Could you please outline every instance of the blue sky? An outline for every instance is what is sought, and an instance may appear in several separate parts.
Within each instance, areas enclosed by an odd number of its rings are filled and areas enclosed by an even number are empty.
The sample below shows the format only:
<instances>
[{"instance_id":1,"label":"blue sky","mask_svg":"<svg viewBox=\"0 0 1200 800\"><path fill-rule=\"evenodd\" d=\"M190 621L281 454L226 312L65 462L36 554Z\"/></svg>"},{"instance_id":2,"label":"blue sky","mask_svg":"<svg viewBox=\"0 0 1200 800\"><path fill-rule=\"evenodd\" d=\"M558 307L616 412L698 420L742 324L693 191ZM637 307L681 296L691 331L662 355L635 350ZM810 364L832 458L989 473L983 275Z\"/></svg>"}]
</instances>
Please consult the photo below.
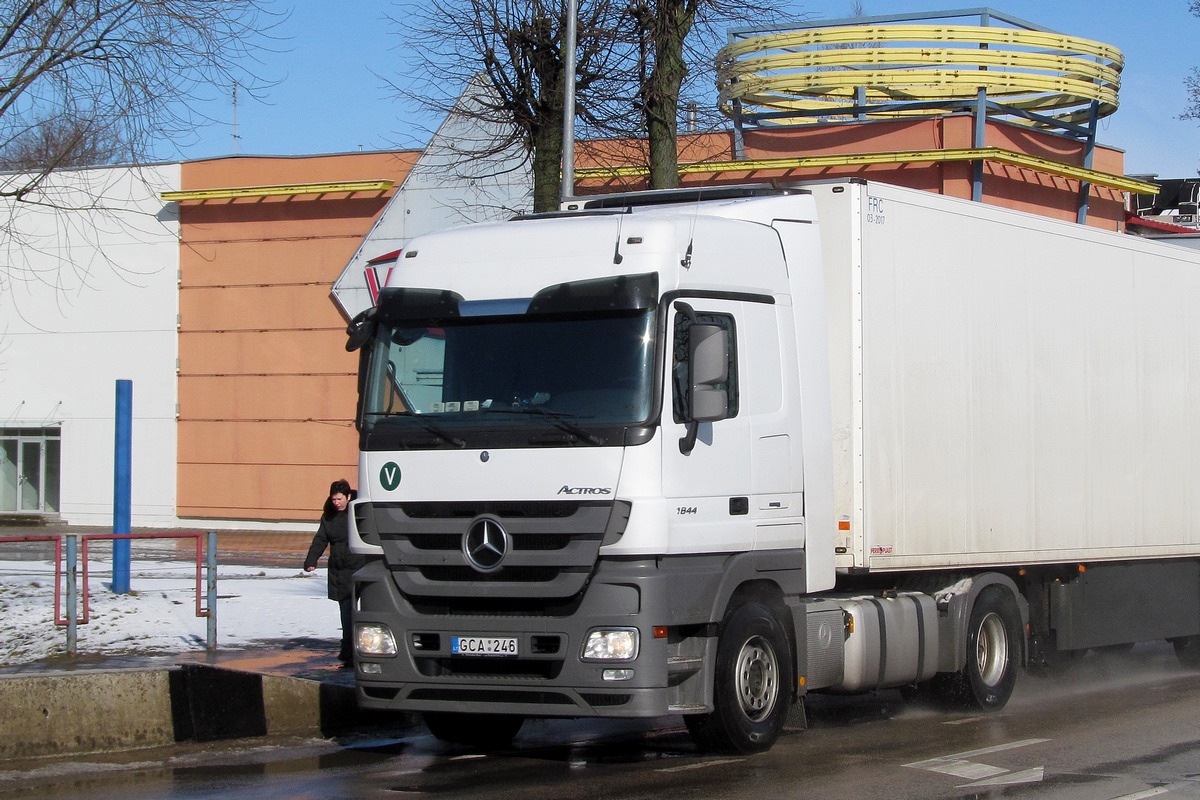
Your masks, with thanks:
<instances>
[{"instance_id":1,"label":"blue sky","mask_svg":"<svg viewBox=\"0 0 1200 800\"><path fill-rule=\"evenodd\" d=\"M421 146L428 136L409 109L395 99L378 75L399 76L405 44L385 15L399 13L390 0L360 0L336 4L321 0L296 0L272 3L272 8L292 9L290 18L275 32L284 39L255 71L278 82L261 101L242 95L238 105L238 141L232 137L233 108L228 96L211 103L204 111L218 121L197 130L196 140L180 148L182 158L199 158L229 154L296 155ZM1200 66L1200 19L1187 13L1188 0L1158 0L1152 3L1109 0L998 0L991 8L1065 34L1102 41L1123 50L1126 60L1118 112L1101 122L1100 142L1126 151L1126 170L1132 174L1157 174L1162 177L1191 177L1200 171L1200 121L1177 119L1188 101L1183 83L1193 66ZM873 15L976 8L970 0L863 0L865 14ZM786 9L818 19L845 17L850 11L850 0L780 0Z\"/></svg>"}]
</instances>

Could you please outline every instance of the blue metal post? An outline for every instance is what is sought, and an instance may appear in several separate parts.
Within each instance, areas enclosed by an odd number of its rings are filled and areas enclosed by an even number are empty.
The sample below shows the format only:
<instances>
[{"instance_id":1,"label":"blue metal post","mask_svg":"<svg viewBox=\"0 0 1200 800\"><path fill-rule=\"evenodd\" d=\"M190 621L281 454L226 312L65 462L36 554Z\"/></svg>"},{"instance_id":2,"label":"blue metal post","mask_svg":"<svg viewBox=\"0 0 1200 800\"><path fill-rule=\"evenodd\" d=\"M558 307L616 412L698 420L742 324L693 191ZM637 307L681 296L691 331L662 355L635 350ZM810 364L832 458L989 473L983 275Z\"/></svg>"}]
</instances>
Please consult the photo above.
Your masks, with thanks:
<instances>
[{"instance_id":1,"label":"blue metal post","mask_svg":"<svg viewBox=\"0 0 1200 800\"><path fill-rule=\"evenodd\" d=\"M132 403L133 385L131 380L117 380L116 385L116 408L113 519L113 535L129 534L131 530L131 477ZM127 594L130 590L130 539L113 539L113 572L112 589L114 593Z\"/></svg>"},{"instance_id":2,"label":"blue metal post","mask_svg":"<svg viewBox=\"0 0 1200 800\"><path fill-rule=\"evenodd\" d=\"M206 549L207 607L208 612L206 649L211 652L216 650L217 632L217 535L215 531L209 531L207 535Z\"/></svg>"}]
</instances>

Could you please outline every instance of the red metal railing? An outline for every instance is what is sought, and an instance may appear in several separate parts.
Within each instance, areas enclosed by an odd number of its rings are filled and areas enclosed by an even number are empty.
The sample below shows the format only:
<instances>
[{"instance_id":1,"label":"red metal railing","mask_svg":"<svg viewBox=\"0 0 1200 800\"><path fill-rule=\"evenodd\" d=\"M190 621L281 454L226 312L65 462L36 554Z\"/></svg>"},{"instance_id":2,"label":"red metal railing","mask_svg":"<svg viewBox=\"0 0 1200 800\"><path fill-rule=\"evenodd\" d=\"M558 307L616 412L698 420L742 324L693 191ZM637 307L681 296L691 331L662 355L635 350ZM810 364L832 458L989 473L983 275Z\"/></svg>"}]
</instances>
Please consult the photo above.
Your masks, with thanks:
<instances>
[{"instance_id":1,"label":"red metal railing","mask_svg":"<svg viewBox=\"0 0 1200 800\"><path fill-rule=\"evenodd\" d=\"M68 628L68 653L75 653L75 627L90 622L89 595L89 543L94 540L167 539L195 539L195 616L209 619L207 645L209 650L215 649L216 637L214 606L216 599L216 540L213 531L207 534L212 552L209 559L208 596L207 604L202 602L202 588L205 582L203 572L205 557L202 537L207 535L199 532L122 534L74 534L0 537L0 543L15 542L54 542L55 548L54 622L56 626ZM82 587L83 617L70 613L75 590L75 540L83 543L81 555L83 566ZM67 608L64 612L64 572L67 572L66 583L71 596L66 603ZM67 558L63 557L63 538L73 539L68 549ZM66 559L73 562L65 567Z\"/></svg>"},{"instance_id":2,"label":"red metal railing","mask_svg":"<svg viewBox=\"0 0 1200 800\"><path fill-rule=\"evenodd\" d=\"M55 626L65 626L70 623L61 612L63 563L62 554L62 540L60 536L22 536L18 537L0 537L0 543L17 542L55 542L55 574L54 597Z\"/></svg>"},{"instance_id":3,"label":"red metal railing","mask_svg":"<svg viewBox=\"0 0 1200 800\"><path fill-rule=\"evenodd\" d=\"M210 609L203 607L201 597L203 578L202 574L203 558L202 532L185 533L116 534L85 534L79 535L82 545L81 555L83 566L82 590L83 616L79 624L87 624L89 620L89 569L88 548L89 542L94 540L173 539L186 539L191 538L195 540L195 617L206 617L210 616Z\"/></svg>"}]
</instances>

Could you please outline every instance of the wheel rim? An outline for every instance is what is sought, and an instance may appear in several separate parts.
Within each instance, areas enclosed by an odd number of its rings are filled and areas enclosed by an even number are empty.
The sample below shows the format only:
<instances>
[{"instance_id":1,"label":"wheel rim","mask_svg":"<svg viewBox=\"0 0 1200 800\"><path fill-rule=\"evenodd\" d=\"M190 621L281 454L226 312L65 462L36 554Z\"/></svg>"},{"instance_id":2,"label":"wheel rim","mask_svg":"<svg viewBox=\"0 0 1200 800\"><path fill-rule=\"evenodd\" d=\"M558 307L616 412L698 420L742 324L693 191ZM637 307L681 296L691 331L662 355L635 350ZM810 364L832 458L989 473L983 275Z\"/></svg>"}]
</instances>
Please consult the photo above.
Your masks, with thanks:
<instances>
[{"instance_id":1,"label":"wheel rim","mask_svg":"<svg viewBox=\"0 0 1200 800\"><path fill-rule=\"evenodd\" d=\"M760 636L754 636L743 645L737 660L736 679L736 689L740 705L747 718L756 723L768 717L773 709L778 693L778 663L774 650L766 640Z\"/></svg>"},{"instance_id":2,"label":"wheel rim","mask_svg":"<svg viewBox=\"0 0 1200 800\"><path fill-rule=\"evenodd\" d=\"M1009 661L1007 632L1002 618L997 613L989 613L981 620L976 647L976 663L980 678L985 685L994 686L1000 683L1004 676Z\"/></svg>"}]
</instances>

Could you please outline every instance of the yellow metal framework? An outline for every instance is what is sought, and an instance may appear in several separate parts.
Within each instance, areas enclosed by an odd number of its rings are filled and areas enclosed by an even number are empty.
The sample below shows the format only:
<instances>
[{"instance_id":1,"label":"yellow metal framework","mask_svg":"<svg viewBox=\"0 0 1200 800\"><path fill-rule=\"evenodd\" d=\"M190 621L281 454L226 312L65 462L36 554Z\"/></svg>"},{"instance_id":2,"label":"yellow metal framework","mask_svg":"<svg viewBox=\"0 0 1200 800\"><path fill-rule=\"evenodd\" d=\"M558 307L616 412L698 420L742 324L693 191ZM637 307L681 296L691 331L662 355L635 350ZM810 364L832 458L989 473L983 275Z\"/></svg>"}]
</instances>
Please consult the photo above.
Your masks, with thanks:
<instances>
[{"instance_id":1,"label":"yellow metal framework","mask_svg":"<svg viewBox=\"0 0 1200 800\"><path fill-rule=\"evenodd\" d=\"M737 161L701 162L679 165L679 175L717 174L736 172L890 164L987 161L1014 166L1125 192L1154 194L1158 192L1157 185L1135 179L1071 165L998 147L905 151L878 153L788 157ZM578 179L605 179L649 175L649 167L641 166L578 168L574 173Z\"/></svg>"},{"instance_id":2,"label":"yellow metal framework","mask_svg":"<svg viewBox=\"0 0 1200 800\"><path fill-rule=\"evenodd\" d=\"M319 195L334 193L350 193L372 191L385 191L395 186L395 180L379 180L348 181L336 182L207 189L201 190L170 191L161 193L161 198L168 202L277 196Z\"/></svg>"},{"instance_id":3,"label":"yellow metal framework","mask_svg":"<svg viewBox=\"0 0 1200 800\"><path fill-rule=\"evenodd\" d=\"M981 89L1011 108L1044 114L1058 122L1072 124L1109 115L1116 110L1123 56L1117 48L1098 42L1044 31L985 26L896 24L892 25L852 25L784 31L732 41L717 55L719 102L728 115L742 115L769 114L777 124L812 124L840 116L896 118L929 113L928 108L904 107L904 102L973 100Z\"/></svg>"}]
</instances>

